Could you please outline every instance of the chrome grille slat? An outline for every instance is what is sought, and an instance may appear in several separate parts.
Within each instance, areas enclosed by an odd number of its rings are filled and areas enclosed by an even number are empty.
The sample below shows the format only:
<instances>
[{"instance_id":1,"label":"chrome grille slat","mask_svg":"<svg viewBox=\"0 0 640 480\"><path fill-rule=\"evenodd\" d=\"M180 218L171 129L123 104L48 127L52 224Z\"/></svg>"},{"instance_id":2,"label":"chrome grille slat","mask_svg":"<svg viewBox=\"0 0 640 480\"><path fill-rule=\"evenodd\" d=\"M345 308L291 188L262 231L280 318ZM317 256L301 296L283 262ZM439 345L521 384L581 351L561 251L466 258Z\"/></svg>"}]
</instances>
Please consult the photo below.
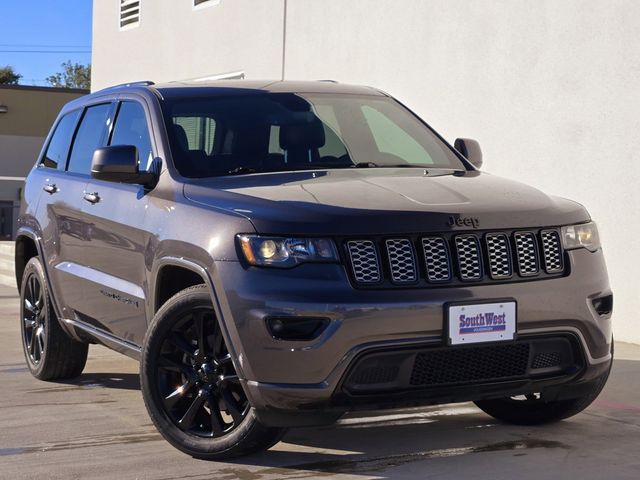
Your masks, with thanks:
<instances>
[{"instance_id":1,"label":"chrome grille slat","mask_svg":"<svg viewBox=\"0 0 640 480\"><path fill-rule=\"evenodd\" d=\"M447 241L442 237L424 237L422 242L427 278L428 282L443 282L450 281L452 276L451 271L451 265L449 249Z\"/></svg>"},{"instance_id":2,"label":"chrome grille slat","mask_svg":"<svg viewBox=\"0 0 640 480\"><path fill-rule=\"evenodd\" d=\"M487 233L485 239L489 264L489 274L494 279L502 279L509 278L513 275L511 256L508 237L502 233Z\"/></svg>"},{"instance_id":3,"label":"chrome grille slat","mask_svg":"<svg viewBox=\"0 0 640 480\"><path fill-rule=\"evenodd\" d=\"M412 244L409 239L388 239L386 242L387 253L392 281L395 283L413 283L417 281L417 277L415 257Z\"/></svg>"},{"instance_id":4,"label":"chrome grille slat","mask_svg":"<svg viewBox=\"0 0 640 480\"><path fill-rule=\"evenodd\" d=\"M455 243L459 269L460 279L464 281L480 280L483 274L482 269L482 258L478 238L474 235L468 234L466 235L459 235L455 237Z\"/></svg>"},{"instance_id":5,"label":"chrome grille slat","mask_svg":"<svg viewBox=\"0 0 640 480\"><path fill-rule=\"evenodd\" d=\"M516 232L514 236L517 258L519 274L524 277L533 276L538 275L540 271L536 236L530 232Z\"/></svg>"},{"instance_id":6,"label":"chrome grille slat","mask_svg":"<svg viewBox=\"0 0 640 480\"><path fill-rule=\"evenodd\" d=\"M381 280L381 276L377 250L374 243L369 240L352 240L347 242L347 246L349 253L354 277L357 283L370 284L376 283Z\"/></svg>"},{"instance_id":7,"label":"chrome grille slat","mask_svg":"<svg viewBox=\"0 0 640 480\"><path fill-rule=\"evenodd\" d=\"M563 271L564 266L559 233L555 230L545 230L541 232L542 245L543 249L544 267L546 272L551 274Z\"/></svg>"}]
</instances>

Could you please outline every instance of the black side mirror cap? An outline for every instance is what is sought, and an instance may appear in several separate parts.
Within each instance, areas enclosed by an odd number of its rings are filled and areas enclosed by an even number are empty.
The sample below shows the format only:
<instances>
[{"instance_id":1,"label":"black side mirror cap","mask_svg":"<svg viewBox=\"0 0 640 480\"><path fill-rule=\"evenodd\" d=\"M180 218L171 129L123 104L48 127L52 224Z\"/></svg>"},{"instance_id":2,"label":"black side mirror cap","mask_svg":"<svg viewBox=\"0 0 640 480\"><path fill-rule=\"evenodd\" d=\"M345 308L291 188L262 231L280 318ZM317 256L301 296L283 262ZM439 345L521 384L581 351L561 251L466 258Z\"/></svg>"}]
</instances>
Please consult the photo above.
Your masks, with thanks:
<instances>
[{"instance_id":1,"label":"black side mirror cap","mask_svg":"<svg viewBox=\"0 0 640 480\"><path fill-rule=\"evenodd\" d=\"M483 163L482 154L479 142L473 139L463 138L457 138L454 144L454 148L461 154L476 168L480 169Z\"/></svg>"},{"instance_id":2,"label":"black side mirror cap","mask_svg":"<svg viewBox=\"0 0 640 480\"><path fill-rule=\"evenodd\" d=\"M152 173L139 171L137 146L129 145L116 145L99 148L94 151L91 168L91 175L94 179L113 182L135 184L140 184L146 187L150 187L154 185L156 181L156 175Z\"/></svg>"}]
</instances>

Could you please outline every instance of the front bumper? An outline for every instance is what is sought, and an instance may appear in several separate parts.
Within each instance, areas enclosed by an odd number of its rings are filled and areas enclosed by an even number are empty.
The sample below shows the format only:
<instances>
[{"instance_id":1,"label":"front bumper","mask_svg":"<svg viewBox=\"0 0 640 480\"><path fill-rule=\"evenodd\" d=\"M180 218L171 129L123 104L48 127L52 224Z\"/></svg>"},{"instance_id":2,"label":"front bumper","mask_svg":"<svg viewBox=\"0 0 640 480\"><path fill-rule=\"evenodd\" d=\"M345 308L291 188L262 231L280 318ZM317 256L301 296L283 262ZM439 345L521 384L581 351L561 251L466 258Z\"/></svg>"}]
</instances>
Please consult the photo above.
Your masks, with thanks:
<instances>
[{"instance_id":1,"label":"front bumper","mask_svg":"<svg viewBox=\"0 0 640 480\"><path fill-rule=\"evenodd\" d=\"M334 420L347 410L472 400L501 397L542 390L551 395L576 395L580 388L606 370L610 364L611 314L599 315L593 307L591 299L611 294L602 252L568 251L571 275L545 280L490 285L370 291L353 289L350 285L344 267L339 265L302 265L291 270L247 268L236 262L220 262L216 264L215 287L227 332L234 349L236 365L250 400L263 422L274 425L296 425L326 423ZM556 338L570 336L582 360L578 371L557 376L492 382L479 381L466 385L428 386L407 392L391 390L362 396L355 400L344 393L343 384L355 361L364 354L382 349L399 351L408 348L435 348L443 346L444 303L451 302L483 300L507 297L516 299L518 306L518 339L550 335ZM266 328L265 319L270 316L303 316L328 318L332 321L321 337L309 342L287 342L273 339Z\"/></svg>"}]
</instances>

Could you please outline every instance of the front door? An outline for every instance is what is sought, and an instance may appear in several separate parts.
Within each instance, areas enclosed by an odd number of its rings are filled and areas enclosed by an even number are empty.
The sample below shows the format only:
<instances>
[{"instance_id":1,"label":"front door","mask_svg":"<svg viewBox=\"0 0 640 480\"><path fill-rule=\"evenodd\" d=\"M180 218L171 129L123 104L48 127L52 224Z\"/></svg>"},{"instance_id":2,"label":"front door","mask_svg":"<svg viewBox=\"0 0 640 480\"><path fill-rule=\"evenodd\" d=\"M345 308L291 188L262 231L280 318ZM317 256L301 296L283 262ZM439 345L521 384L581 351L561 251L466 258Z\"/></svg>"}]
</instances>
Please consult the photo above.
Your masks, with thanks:
<instances>
[{"instance_id":1,"label":"front door","mask_svg":"<svg viewBox=\"0 0 640 480\"><path fill-rule=\"evenodd\" d=\"M87 197L82 208L84 216L89 226L89 238L84 252L86 264L90 272L87 278L83 312L93 322L99 322L105 330L134 344L142 345L146 329L146 274L145 251L149 237L144 228L147 199L145 190L143 186L92 180L87 185ZM142 103L126 100L119 103L109 145L133 145L137 147L141 171L150 168L154 157L149 133L146 110Z\"/></svg>"}]
</instances>

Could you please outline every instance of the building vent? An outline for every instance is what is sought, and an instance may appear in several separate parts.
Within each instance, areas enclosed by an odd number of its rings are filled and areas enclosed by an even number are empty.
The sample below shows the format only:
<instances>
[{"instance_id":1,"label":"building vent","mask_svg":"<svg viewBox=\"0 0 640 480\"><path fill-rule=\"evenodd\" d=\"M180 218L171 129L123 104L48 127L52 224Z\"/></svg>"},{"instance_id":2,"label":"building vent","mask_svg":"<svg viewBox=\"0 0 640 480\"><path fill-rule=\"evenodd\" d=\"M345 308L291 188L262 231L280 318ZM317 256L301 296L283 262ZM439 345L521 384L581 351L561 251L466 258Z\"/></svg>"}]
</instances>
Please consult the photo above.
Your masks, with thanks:
<instances>
[{"instance_id":1,"label":"building vent","mask_svg":"<svg viewBox=\"0 0 640 480\"><path fill-rule=\"evenodd\" d=\"M194 9L209 6L215 5L220 3L220 0L193 0L193 7Z\"/></svg>"},{"instance_id":2,"label":"building vent","mask_svg":"<svg viewBox=\"0 0 640 480\"><path fill-rule=\"evenodd\" d=\"M138 26L140 22L140 0L120 0L120 13L119 17L120 25L120 29L132 28Z\"/></svg>"}]
</instances>

